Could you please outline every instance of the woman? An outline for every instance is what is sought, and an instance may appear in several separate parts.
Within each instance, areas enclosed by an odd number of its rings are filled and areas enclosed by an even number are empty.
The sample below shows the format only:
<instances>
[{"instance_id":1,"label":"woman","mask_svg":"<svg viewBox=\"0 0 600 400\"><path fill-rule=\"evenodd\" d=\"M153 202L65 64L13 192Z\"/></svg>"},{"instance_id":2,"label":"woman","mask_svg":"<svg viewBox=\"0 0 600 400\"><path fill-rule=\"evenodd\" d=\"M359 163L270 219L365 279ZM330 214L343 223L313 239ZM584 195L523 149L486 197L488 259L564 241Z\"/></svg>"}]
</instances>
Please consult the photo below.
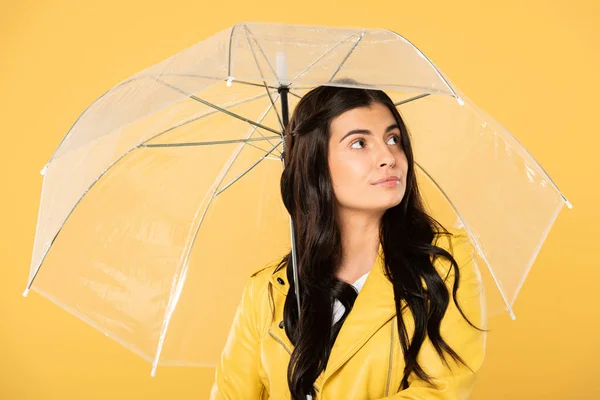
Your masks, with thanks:
<instances>
[{"instance_id":1,"label":"woman","mask_svg":"<svg viewBox=\"0 0 600 400\"><path fill-rule=\"evenodd\" d=\"M481 281L466 233L457 229L446 230L425 211L417 185L412 151L407 128L392 101L383 91L323 86L312 90L299 101L286 130L285 168L281 178L282 199L295 224L302 312L299 319L293 281L290 254L254 274L245 289L215 376L211 399L405 399L468 399L485 353L486 331L477 325L485 326L485 307Z\"/></svg>"}]
</instances>

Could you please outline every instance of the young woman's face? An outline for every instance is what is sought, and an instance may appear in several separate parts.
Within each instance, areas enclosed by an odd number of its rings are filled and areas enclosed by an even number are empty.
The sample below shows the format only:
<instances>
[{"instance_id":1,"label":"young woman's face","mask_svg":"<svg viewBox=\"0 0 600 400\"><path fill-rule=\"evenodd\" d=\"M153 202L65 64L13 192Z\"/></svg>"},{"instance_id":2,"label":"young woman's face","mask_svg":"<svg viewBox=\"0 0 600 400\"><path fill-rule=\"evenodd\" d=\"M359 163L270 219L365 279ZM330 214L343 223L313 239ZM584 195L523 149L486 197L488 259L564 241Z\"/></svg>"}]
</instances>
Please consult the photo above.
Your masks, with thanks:
<instances>
[{"instance_id":1,"label":"young woman's face","mask_svg":"<svg viewBox=\"0 0 600 400\"><path fill-rule=\"evenodd\" d=\"M333 119L330 126L331 134L329 145L329 165L335 196L339 206L355 210L374 211L384 211L400 203L406 191L406 178L408 167L407 159L400 143L401 132L391 111L385 106L379 103L375 103L368 107L361 107L349 110ZM376 182L391 177L396 179L381 183Z\"/></svg>"}]
</instances>

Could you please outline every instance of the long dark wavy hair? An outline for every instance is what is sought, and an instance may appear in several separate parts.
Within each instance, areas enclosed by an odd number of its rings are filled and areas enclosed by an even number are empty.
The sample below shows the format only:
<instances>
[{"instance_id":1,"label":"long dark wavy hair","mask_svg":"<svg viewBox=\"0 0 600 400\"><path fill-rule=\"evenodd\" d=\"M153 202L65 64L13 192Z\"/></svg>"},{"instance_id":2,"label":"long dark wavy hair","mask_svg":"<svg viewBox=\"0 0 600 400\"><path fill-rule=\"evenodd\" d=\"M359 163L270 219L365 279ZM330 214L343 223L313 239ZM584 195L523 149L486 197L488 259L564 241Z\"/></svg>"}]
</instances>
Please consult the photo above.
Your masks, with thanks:
<instances>
[{"instance_id":1,"label":"long dark wavy hair","mask_svg":"<svg viewBox=\"0 0 600 400\"><path fill-rule=\"evenodd\" d=\"M430 255L447 257L455 271L454 298L459 284L459 268L451 254L442 248L431 244L436 234L452 235L440 223L426 213L417 184L412 150L408 131L400 114L387 94L380 90L331 86L320 86L308 92L298 103L285 130L285 167L280 180L282 198L295 226L301 307L300 319L298 313L292 268L287 268L287 277L290 284L283 311L285 332L294 346L287 372L288 384L293 400L305 400L307 393L315 397L314 382L326 366L333 343L358 294L351 285L340 280L334 274L341 262L342 252L341 232L336 219L336 203L328 163L328 145L330 137L330 123L334 117L354 108L379 103L389 108L401 130L400 145L409 161L405 195L401 203L387 210L381 218L379 235L384 255L386 274L392 283L397 314L398 330L406 367L400 389L408 388L408 377L412 372L435 387L430 377L417 362L417 355L427 334L436 350L447 366L444 351L466 366L465 362L440 336L440 323L449 303L449 291L434 267ZM415 333L410 343L401 315L401 300L405 300L414 317ZM340 320L333 326L333 304L336 297L344 306L346 311ZM291 251L279 263L278 269L291 264ZM471 323L455 300L458 309L471 326L482 331ZM422 287L421 278L427 283L427 291ZM356 83L345 79L342 83Z\"/></svg>"}]
</instances>

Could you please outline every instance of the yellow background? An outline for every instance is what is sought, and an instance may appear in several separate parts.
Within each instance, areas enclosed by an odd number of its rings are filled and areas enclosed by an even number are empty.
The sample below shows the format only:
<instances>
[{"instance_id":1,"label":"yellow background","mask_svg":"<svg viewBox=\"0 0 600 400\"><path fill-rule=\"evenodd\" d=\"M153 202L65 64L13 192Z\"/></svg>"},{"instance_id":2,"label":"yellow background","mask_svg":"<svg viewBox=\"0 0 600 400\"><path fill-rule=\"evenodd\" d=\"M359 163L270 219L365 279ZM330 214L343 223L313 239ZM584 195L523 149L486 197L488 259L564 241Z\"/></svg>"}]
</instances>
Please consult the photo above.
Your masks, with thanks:
<instances>
[{"instance_id":1,"label":"yellow background","mask_svg":"<svg viewBox=\"0 0 600 400\"><path fill-rule=\"evenodd\" d=\"M213 369L161 367L152 379L149 364L35 293L24 299L21 295L27 280L42 182L39 172L79 114L102 93L125 78L239 21L273 21L305 24L389 28L406 37L422 50L467 96L513 132L545 168L573 204L573 210L564 209L550 233L515 304L516 322L504 315L491 321L486 361L473 399L600 399L600 265L598 261L598 190L600 135L599 128L600 56L599 1L498 1L462 0L450 2L386 1L212 1L10 1L2 0L0 18L0 213L0 399L206 399L213 377Z\"/></svg>"}]
</instances>

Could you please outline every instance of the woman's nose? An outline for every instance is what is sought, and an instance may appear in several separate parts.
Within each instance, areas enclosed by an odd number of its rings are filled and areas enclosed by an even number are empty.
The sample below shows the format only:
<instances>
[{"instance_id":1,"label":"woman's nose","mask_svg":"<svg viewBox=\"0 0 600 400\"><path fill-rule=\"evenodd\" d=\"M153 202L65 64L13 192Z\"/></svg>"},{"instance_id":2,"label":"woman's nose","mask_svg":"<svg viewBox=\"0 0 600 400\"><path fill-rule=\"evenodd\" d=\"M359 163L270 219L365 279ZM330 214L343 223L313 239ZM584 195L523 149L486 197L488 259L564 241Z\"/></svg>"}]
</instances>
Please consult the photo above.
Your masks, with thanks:
<instances>
[{"instance_id":1,"label":"woman's nose","mask_svg":"<svg viewBox=\"0 0 600 400\"><path fill-rule=\"evenodd\" d=\"M387 166L385 165L394 166L395 164L395 158L393 154L387 145L383 145L381 149L378 154L378 159L380 167Z\"/></svg>"}]
</instances>

